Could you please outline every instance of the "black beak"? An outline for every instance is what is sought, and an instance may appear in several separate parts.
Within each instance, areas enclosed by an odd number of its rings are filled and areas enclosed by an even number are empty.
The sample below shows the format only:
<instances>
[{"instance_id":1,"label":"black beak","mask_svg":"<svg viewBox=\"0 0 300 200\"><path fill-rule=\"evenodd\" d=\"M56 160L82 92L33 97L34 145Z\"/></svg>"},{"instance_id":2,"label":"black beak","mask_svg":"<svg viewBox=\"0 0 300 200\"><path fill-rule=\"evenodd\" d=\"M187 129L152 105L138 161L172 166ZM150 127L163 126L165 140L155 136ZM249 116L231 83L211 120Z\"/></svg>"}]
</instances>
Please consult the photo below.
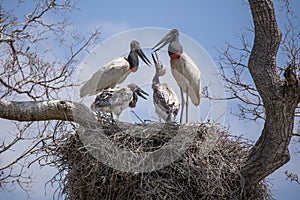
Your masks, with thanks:
<instances>
[{"instance_id":1,"label":"black beak","mask_svg":"<svg viewBox=\"0 0 300 200\"><path fill-rule=\"evenodd\" d=\"M166 70L162 63L159 59L157 54L156 51L152 53L151 53L154 64L155 64L156 72L158 72L160 76L161 76L165 75L166 71Z\"/></svg>"},{"instance_id":2,"label":"black beak","mask_svg":"<svg viewBox=\"0 0 300 200\"><path fill-rule=\"evenodd\" d=\"M166 45L172 41L173 37L174 37L172 33L169 32L166 36L159 41L152 49L155 52L159 50Z\"/></svg>"},{"instance_id":3,"label":"black beak","mask_svg":"<svg viewBox=\"0 0 300 200\"><path fill-rule=\"evenodd\" d=\"M144 53L141 49L138 49L136 50L138 55L144 62L146 64L151 67L151 63L147 57L146 57Z\"/></svg>"},{"instance_id":4,"label":"black beak","mask_svg":"<svg viewBox=\"0 0 300 200\"><path fill-rule=\"evenodd\" d=\"M137 87L136 90L136 94L144 99L146 99L147 101L147 98L143 95L149 96L146 92L141 89L142 88Z\"/></svg>"},{"instance_id":5,"label":"black beak","mask_svg":"<svg viewBox=\"0 0 300 200\"><path fill-rule=\"evenodd\" d=\"M159 64L158 63L158 57L156 51L152 53L151 54L152 58L155 65Z\"/></svg>"}]
</instances>

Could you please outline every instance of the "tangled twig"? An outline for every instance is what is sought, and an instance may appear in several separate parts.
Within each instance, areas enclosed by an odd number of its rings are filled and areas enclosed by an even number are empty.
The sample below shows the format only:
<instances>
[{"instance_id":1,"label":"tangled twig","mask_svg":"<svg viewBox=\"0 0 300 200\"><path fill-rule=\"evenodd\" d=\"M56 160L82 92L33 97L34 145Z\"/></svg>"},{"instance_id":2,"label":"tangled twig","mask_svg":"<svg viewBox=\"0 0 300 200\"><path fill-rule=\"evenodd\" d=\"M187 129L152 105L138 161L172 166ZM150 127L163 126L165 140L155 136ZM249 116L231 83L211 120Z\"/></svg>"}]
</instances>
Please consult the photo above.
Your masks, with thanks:
<instances>
[{"instance_id":1,"label":"tangled twig","mask_svg":"<svg viewBox=\"0 0 300 200\"><path fill-rule=\"evenodd\" d=\"M269 191L265 181L254 187L248 187L244 182L239 172L252 145L250 142L239 137L234 137L227 134L226 131L218 129L217 133L211 134L211 124L189 124L183 125L154 123L141 125L123 124L115 125L117 124L108 124L103 127L103 132L108 138L116 143L119 148L125 148L130 151L135 152L151 152L161 148L170 142L171 138L175 136L178 132L187 132L195 130L195 137L184 153L178 159L167 166L153 171L142 173L135 173L119 171L108 166L100 162L92 155L89 152L80 139L80 133L71 136L56 149L56 162L59 163L61 173L67 174L59 181L63 189L61 192L65 195L67 199L87 199L91 200L96 199L241 199L246 198L242 195L247 194L247 199L270 199ZM136 134L141 131L149 135L138 138ZM125 131L131 129L131 134Z\"/></svg>"}]
</instances>

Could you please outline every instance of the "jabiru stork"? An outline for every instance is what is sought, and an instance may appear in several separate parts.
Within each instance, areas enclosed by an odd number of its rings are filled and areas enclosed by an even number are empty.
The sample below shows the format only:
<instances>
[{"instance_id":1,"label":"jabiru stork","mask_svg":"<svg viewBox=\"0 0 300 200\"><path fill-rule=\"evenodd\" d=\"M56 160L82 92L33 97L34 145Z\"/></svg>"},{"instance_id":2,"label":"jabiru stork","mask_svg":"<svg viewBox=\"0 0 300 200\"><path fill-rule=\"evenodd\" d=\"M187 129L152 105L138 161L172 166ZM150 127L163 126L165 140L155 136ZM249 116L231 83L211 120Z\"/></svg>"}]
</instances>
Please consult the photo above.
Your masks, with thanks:
<instances>
[{"instance_id":1,"label":"jabiru stork","mask_svg":"<svg viewBox=\"0 0 300 200\"><path fill-rule=\"evenodd\" d=\"M81 98L88 95L93 95L98 93L105 89L110 88L114 88L118 84L122 83L127 77L131 72L135 72L138 70L139 62L138 56L149 66L151 66L151 62L149 60L145 55L142 50L138 41L134 40L130 44L130 52L127 58L123 57L117 58L108 63L102 67L96 72L92 76L80 89L80 96Z\"/></svg>"},{"instance_id":2,"label":"jabiru stork","mask_svg":"<svg viewBox=\"0 0 300 200\"><path fill-rule=\"evenodd\" d=\"M179 41L179 31L176 29L172 29L169 33L156 44L152 49L155 53L157 51L169 43L168 50L168 54L170 58L171 71L173 76L177 83L180 89L181 97L181 106L180 123L182 123L182 119L184 106L185 103L186 111L186 122L188 122L188 97L190 97L192 102L195 106L199 106L201 97L200 90L200 72L197 66L193 61L187 54L183 52L183 48ZM184 100L183 93L186 93L186 100Z\"/></svg>"},{"instance_id":3,"label":"jabiru stork","mask_svg":"<svg viewBox=\"0 0 300 200\"><path fill-rule=\"evenodd\" d=\"M159 117L159 121L161 121L161 117L165 122L171 122L175 121L175 119L178 113L180 105L178 100L176 94L170 86L165 83L160 83L159 77L165 75L166 71L166 69L163 65L161 61L159 59L156 53L152 53L153 63L154 61L156 72L152 80L153 98L154 105L155 107L155 111Z\"/></svg>"},{"instance_id":4,"label":"jabiru stork","mask_svg":"<svg viewBox=\"0 0 300 200\"><path fill-rule=\"evenodd\" d=\"M91 108L92 110L100 112L107 112L111 113L112 118L113 117L112 113L116 114L116 120L119 120L119 116L123 110L129 107L133 108L136 107L136 104L138 100L138 96L142 97L143 99L147 99L144 95L148 96L148 94L135 84L131 82L127 87L123 88L118 87L105 89L99 93L96 97L95 101L92 103Z\"/></svg>"}]
</instances>

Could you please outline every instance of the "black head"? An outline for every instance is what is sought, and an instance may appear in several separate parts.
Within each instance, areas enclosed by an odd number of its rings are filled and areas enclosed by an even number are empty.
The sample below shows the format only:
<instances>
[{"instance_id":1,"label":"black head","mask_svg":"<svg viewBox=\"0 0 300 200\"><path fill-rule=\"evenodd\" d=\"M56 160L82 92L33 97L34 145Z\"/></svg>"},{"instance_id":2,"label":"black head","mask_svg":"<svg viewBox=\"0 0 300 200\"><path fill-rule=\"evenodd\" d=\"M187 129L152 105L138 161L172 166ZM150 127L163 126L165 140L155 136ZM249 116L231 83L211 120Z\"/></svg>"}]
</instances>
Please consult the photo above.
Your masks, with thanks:
<instances>
[{"instance_id":1,"label":"black head","mask_svg":"<svg viewBox=\"0 0 300 200\"><path fill-rule=\"evenodd\" d=\"M129 84L127 87L129 88L136 94L144 99L148 99L143 95L149 96L148 94L135 84L133 83Z\"/></svg>"},{"instance_id":2,"label":"black head","mask_svg":"<svg viewBox=\"0 0 300 200\"><path fill-rule=\"evenodd\" d=\"M139 42L135 40L132 40L130 44L130 52L128 56L128 61L130 65L132 71L136 71L139 65L139 61L138 57L139 57L149 66L151 66L151 62L149 60L145 55L140 46Z\"/></svg>"}]
</instances>

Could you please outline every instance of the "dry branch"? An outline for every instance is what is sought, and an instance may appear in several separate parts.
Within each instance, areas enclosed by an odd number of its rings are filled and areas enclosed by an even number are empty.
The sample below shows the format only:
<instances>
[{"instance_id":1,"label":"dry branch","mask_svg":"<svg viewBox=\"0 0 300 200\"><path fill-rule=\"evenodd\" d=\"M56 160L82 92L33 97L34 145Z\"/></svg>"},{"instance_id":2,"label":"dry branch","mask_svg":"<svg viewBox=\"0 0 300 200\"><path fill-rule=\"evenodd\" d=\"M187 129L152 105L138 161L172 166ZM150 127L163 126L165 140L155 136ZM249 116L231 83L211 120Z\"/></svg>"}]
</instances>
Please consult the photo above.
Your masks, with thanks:
<instances>
[{"instance_id":1,"label":"dry branch","mask_svg":"<svg viewBox=\"0 0 300 200\"><path fill-rule=\"evenodd\" d=\"M123 148L133 152L151 152L163 147L169 143L171 137L181 132L197 129L195 138L184 154L174 162L163 168L145 173L133 173L115 170L100 162L92 156L83 144L79 136L80 132L70 137L56 148L54 153L56 158L53 162L59 167L60 173L53 180L59 179L62 188L61 193L66 195L66 199L87 199L91 200L96 199L242 199L244 194L247 193L247 198L258 199L267 199L270 197L265 182L261 182L255 186L249 187L244 183L240 171L247 157L251 144L238 137L231 137L225 132L219 130L212 141L210 130L211 124L192 124L172 126L161 124L164 128L158 133L152 133L156 128L157 124L147 124L147 125L128 125L128 130L135 126L135 130L140 130L153 136L141 139L122 131L114 125L106 126L104 133L111 140ZM209 146L211 147L210 151L206 151Z\"/></svg>"},{"instance_id":2,"label":"dry branch","mask_svg":"<svg viewBox=\"0 0 300 200\"><path fill-rule=\"evenodd\" d=\"M22 102L12 101L8 101L0 100L0 118L11 120L22 121L36 121L55 120L59 120L76 122L84 126L89 126L88 122L89 123L98 121L95 115L90 109L85 106L81 104L69 101L58 100L42 101L32 101Z\"/></svg>"}]
</instances>

